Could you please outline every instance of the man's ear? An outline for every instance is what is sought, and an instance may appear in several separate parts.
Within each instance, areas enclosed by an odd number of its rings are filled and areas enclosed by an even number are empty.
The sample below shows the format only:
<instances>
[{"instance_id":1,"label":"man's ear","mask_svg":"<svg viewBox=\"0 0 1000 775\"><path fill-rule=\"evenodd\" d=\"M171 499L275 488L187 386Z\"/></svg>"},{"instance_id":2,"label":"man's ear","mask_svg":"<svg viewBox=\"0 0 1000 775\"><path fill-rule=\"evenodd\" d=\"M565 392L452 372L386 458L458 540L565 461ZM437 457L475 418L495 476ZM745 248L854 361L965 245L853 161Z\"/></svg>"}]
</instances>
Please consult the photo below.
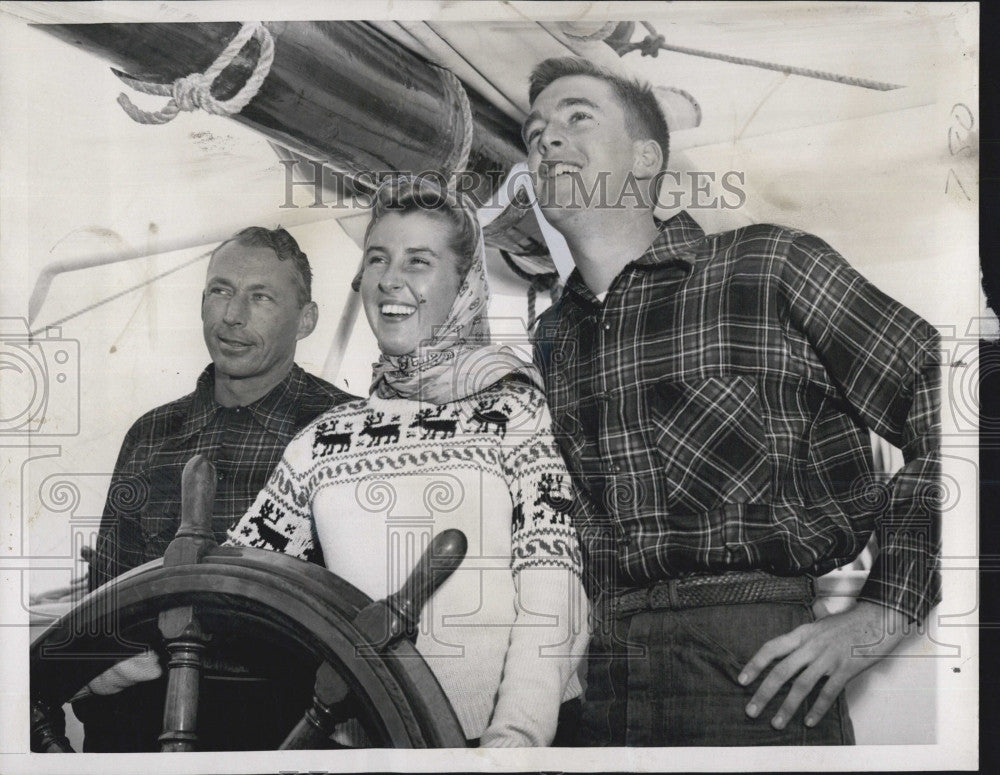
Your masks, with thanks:
<instances>
[{"instance_id":1,"label":"man's ear","mask_svg":"<svg viewBox=\"0 0 1000 775\"><path fill-rule=\"evenodd\" d=\"M661 169L663 160L663 153L659 143L652 139L633 141L633 153L634 159L632 172L637 179L644 180L653 178Z\"/></svg>"},{"instance_id":2,"label":"man's ear","mask_svg":"<svg viewBox=\"0 0 1000 775\"><path fill-rule=\"evenodd\" d=\"M315 328L318 318L318 305L311 301L304 305L300 313L297 335L297 340L301 340L311 334Z\"/></svg>"}]
</instances>

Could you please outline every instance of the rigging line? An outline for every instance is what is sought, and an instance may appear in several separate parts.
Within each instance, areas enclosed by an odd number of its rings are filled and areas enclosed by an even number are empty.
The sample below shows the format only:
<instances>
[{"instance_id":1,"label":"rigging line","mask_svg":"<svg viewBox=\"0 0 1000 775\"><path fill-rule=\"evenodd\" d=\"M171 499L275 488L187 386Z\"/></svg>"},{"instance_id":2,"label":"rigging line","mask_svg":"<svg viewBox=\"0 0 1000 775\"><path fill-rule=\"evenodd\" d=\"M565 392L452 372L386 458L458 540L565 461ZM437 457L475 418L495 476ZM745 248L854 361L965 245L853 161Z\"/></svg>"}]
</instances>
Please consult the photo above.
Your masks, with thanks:
<instances>
[{"instance_id":1,"label":"rigging line","mask_svg":"<svg viewBox=\"0 0 1000 775\"><path fill-rule=\"evenodd\" d=\"M669 51L703 57L740 65L750 66L795 75L881 91L889 91L905 87L902 85L876 81L868 79L841 75L828 72L794 66L789 66L743 57L739 57L669 44L660 43L660 48Z\"/></svg>"},{"instance_id":2,"label":"rigging line","mask_svg":"<svg viewBox=\"0 0 1000 775\"><path fill-rule=\"evenodd\" d=\"M34 337L43 333L48 328L61 325L75 318L148 285L189 266L211 255L212 251L207 251L162 273L98 301L30 333L28 337Z\"/></svg>"},{"instance_id":3,"label":"rigging line","mask_svg":"<svg viewBox=\"0 0 1000 775\"><path fill-rule=\"evenodd\" d=\"M666 43L664 37L658 34L653 24L643 21L642 25L650 34L642 41L629 44L629 48L618 53L622 55L634 50L640 50L643 56L655 56L659 49L711 59L739 65L749 66L817 79L882 91L889 91L905 87L902 85L842 75L830 72L794 66L783 65L750 58L723 54L695 48L674 45Z\"/></svg>"}]
</instances>

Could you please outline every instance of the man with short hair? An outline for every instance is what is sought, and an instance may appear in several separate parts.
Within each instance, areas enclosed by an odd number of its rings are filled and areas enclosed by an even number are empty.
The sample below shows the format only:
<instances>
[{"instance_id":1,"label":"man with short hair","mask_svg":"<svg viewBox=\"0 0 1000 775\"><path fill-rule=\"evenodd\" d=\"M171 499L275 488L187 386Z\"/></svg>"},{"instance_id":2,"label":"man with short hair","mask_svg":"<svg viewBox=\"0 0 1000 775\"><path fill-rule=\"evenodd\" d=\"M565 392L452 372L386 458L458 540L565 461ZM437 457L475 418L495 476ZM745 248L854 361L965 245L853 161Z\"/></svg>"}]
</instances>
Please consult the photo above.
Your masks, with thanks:
<instances>
[{"instance_id":1,"label":"man with short hair","mask_svg":"<svg viewBox=\"0 0 1000 775\"><path fill-rule=\"evenodd\" d=\"M139 565L162 556L180 525L181 475L185 463L195 454L205 454L216 466L217 486L213 509L213 531L219 544L225 540L226 532L249 508L292 438L319 414L353 397L294 364L297 341L311 334L319 312L311 297L312 274L307 257L287 230L249 227L215 248L209 262L201 309L204 337L212 362L199 376L194 393L145 413L126 434L111 482L90 572L91 590ZM153 698L163 685L138 685L116 697L90 697L74 704L74 709L87 723L86 750L142 750L163 711ZM258 747L260 728L247 722L239 739L230 740L233 749ZM202 712L199 723L210 726L219 720ZM229 708L227 715L249 715L246 708Z\"/></svg>"},{"instance_id":2,"label":"man with short hair","mask_svg":"<svg viewBox=\"0 0 1000 775\"><path fill-rule=\"evenodd\" d=\"M554 59L537 66L530 86L531 112L523 127L537 198L546 217L565 237L576 266L559 301L542 315L536 333L536 357L542 367L557 437L582 490L587 513L577 516L596 614L580 743L602 745L750 745L854 742L842 691L846 682L895 648L911 625L939 601L939 515L935 496L939 465L937 333L926 322L872 286L820 239L799 231L764 224L707 236L685 211L662 223L652 214L670 143L666 123L649 87L612 75L582 59ZM878 529L875 564L854 608L816 621L812 615L813 578L855 559ZM906 466L882 489L872 469L869 428L902 449Z\"/></svg>"},{"instance_id":3,"label":"man with short hair","mask_svg":"<svg viewBox=\"0 0 1000 775\"><path fill-rule=\"evenodd\" d=\"M218 481L213 511L213 529L220 544L225 540L226 530L246 512L294 435L322 412L352 397L294 364L296 342L312 333L319 312L311 297L312 274L307 258L287 230L250 227L236 234L213 251L202 296L203 334L212 362L201 374L193 393L143 414L126 435L113 475L99 533L96 559L91 568L91 589L128 570L163 555L179 525L181 472L186 461L196 454L204 454L215 464Z\"/></svg>"}]
</instances>

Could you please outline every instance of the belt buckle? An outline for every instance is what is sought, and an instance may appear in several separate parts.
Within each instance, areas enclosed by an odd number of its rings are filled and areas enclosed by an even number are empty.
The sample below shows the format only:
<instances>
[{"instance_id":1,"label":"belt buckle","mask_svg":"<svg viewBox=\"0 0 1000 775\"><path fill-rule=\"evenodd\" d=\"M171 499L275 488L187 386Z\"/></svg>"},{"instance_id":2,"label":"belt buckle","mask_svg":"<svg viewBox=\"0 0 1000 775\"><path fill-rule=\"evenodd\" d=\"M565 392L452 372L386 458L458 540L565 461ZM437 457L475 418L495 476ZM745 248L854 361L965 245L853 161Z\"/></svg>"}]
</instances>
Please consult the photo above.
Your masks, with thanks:
<instances>
[{"instance_id":1,"label":"belt buckle","mask_svg":"<svg viewBox=\"0 0 1000 775\"><path fill-rule=\"evenodd\" d=\"M647 611L668 610L678 610L682 607L680 603L677 579L665 579L648 585L645 589L645 606ZM659 600L656 599L657 593L661 593L666 591L665 600L663 595L659 594Z\"/></svg>"}]
</instances>

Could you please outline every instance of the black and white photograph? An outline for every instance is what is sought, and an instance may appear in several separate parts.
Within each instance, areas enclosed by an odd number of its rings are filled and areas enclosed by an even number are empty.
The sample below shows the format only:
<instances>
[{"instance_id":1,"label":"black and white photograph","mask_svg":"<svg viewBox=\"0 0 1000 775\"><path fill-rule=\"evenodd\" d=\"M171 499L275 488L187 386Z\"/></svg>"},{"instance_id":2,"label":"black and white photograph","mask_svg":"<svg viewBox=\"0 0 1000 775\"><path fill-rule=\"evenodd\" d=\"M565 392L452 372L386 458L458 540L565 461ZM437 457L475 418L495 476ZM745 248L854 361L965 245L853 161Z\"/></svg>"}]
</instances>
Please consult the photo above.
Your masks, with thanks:
<instances>
[{"instance_id":1,"label":"black and white photograph","mask_svg":"<svg viewBox=\"0 0 1000 775\"><path fill-rule=\"evenodd\" d=\"M979 555L979 344L1000 340L1000 323L981 286L979 258L979 6L975 3L745 2L211 2L0 2L0 506L4 539L0 565L0 770L12 773L303 773L373 771L600 771L967 770L979 767L980 616Z\"/></svg>"}]
</instances>

